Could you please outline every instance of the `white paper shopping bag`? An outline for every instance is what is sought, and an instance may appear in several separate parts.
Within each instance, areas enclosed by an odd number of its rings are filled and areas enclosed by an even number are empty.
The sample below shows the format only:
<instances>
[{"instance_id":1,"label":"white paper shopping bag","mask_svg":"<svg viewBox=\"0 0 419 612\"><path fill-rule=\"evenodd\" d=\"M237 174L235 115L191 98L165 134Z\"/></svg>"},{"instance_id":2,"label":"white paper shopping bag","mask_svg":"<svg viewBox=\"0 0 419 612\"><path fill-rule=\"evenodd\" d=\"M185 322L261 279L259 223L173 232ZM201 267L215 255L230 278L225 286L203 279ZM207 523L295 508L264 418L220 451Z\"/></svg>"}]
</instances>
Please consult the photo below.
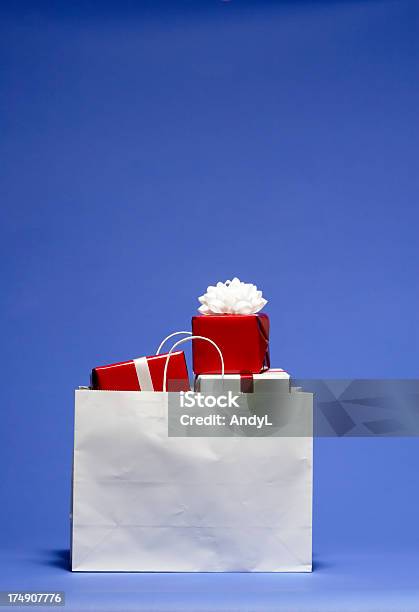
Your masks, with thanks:
<instances>
[{"instance_id":1,"label":"white paper shopping bag","mask_svg":"<svg viewBox=\"0 0 419 612\"><path fill-rule=\"evenodd\" d=\"M169 437L168 432L168 393L77 390L76 394L72 524L72 571L168 571L187 572L256 571L260 572L311 571L312 475L312 436L238 437ZM307 411L286 409L287 420L305 418L304 431L312 432L311 412L312 394L295 392L278 396L278 411L282 402L305 402Z\"/></svg>"}]
</instances>

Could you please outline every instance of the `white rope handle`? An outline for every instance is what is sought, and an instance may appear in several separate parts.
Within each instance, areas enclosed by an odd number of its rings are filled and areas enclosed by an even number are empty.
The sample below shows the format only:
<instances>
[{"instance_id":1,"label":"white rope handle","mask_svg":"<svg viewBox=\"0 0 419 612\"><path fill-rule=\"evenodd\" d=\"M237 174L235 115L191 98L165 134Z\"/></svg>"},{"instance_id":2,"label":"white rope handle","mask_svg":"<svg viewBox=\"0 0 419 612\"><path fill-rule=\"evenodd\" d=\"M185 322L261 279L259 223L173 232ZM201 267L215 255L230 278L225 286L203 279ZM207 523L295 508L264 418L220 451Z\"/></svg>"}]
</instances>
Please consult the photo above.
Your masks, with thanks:
<instances>
[{"instance_id":1,"label":"white rope handle","mask_svg":"<svg viewBox=\"0 0 419 612\"><path fill-rule=\"evenodd\" d=\"M163 340L160 344L155 354L158 356L164 344L171 338L177 335L192 335L192 332L188 331L178 331L173 333L172 333L163 339Z\"/></svg>"},{"instance_id":2,"label":"white rope handle","mask_svg":"<svg viewBox=\"0 0 419 612\"><path fill-rule=\"evenodd\" d=\"M216 349L220 357L221 365L221 371L222 383L224 380L224 376L225 372L224 361L222 353L220 349L216 343L209 338L203 336L199 336L191 335L190 337L181 339L174 344L171 348L167 356L164 369L163 384L163 392L166 392L167 380L167 371L170 357L175 348L180 345L190 340L197 339L207 341L213 345Z\"/></svg>"}]
</instances>

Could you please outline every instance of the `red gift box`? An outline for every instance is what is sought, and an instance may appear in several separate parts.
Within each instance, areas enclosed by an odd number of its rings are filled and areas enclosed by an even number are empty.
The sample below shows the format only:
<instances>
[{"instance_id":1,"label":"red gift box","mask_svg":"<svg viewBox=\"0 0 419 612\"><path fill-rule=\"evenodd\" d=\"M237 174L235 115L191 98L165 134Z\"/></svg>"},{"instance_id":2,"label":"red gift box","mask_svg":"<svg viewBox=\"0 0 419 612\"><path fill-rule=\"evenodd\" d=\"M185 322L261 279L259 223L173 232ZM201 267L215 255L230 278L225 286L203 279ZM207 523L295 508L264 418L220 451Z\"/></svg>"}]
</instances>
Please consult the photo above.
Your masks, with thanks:
<instances>
[{"instance_id":1,"label":"red gift box","mask_svg":"<svg viewBox=\"0 0 419 612\"><path fill-rule=\"evenodd\" d=\"M99 367L92 369L92 388L98 390L123 390L146 391L162 391L164 372L167 354L139 358L124 362ZM171 354L167 370L167 391L186 391L190 390L189 380L184 351L178 351Z\"/></svg>"},{"instance_id":2,"label":"red gift box","mask_svg":"<svg viewBox=\"0 0 419 612\"><path fill-rule=\"evenodd\" d=\"M262 313L249 315L232 315L228 314L212 315L201 315L192 317L192 334L207 337L217 344L223 356L225 368L225 373L258 373L269 367L269 316ZM203 374L219 374L221 367L219 355L215 348L205 341L193 339L193 369L196 375Z\"/></svg>"}]
</instances>

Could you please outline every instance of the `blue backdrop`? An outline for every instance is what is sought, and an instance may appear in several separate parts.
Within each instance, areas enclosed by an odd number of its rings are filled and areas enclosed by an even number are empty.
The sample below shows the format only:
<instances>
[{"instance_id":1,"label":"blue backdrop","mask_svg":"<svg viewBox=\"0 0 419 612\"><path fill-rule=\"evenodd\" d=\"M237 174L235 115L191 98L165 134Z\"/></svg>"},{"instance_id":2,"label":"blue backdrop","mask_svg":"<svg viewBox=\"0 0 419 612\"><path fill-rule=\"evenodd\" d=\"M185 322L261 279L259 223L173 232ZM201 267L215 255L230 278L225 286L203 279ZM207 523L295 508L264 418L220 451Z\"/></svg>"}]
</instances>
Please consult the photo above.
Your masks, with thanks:
<instances>
[{"instance_id":1,"label":"blue backdrop","mask_svg":"<svg viewBox=\"0 0 419 612\"><path fill-rule=\"evenodd\" d=\"M1 452L1 588L66 589L69 607L160 610L303 609L417 609L419 605L419 529L417 524L419 443L418 439L316 440L314 526L315 572L309 576L210 576L73 575L66 571L73 417L73 388L88 381L91 367L153 352L164 334L187 326L207 285L236 275L261 286L269 300L273 363L299 377L418 377L418 116L419 4L414 1L262 1L39 2L0 3L0 85L3 318Z\"/></svg>"}]
</instances>

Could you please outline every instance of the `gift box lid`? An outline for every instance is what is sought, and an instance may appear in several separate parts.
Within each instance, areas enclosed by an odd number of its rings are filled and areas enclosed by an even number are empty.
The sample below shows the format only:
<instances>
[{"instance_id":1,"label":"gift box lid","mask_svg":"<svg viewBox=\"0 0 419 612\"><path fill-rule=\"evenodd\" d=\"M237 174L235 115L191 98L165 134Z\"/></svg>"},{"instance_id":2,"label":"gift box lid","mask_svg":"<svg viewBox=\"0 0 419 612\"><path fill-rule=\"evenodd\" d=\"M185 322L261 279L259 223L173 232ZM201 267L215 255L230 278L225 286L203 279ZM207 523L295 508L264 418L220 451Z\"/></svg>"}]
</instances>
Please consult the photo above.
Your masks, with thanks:
<instances>
[{"instance_id":1,"label":"gift box lid","mask_svg":"<svg viewBox=\"0 0 419 612\"><path fill-rule=\"evenodd\" d=\"M245 375L237 373L238 374L225 374L224 377L225 380L238 380L244 376L251 376L255 380L290 380L290 374L282 369L270 369L260 373ZM200 374L199 377L200 380L216 380L222 378L222 374Z\"/></svg>"},{"instance_id":2,"label":"gift box lid","mask_svg":"<svg viewBox=\"0 0 419 612\"><path fill-rule=\"evenodd\" d=\"M290 377L289 373L281 369L270 369L261 373L255 374L225 374L224 379L221 374L204 374L196 376L195 386L195 390L205 393L212 393L217 394L229 390L236 392L251 393L255 392L262 393L268 393L289 392L290 388Z\"/></svg>"}]
</instances>

